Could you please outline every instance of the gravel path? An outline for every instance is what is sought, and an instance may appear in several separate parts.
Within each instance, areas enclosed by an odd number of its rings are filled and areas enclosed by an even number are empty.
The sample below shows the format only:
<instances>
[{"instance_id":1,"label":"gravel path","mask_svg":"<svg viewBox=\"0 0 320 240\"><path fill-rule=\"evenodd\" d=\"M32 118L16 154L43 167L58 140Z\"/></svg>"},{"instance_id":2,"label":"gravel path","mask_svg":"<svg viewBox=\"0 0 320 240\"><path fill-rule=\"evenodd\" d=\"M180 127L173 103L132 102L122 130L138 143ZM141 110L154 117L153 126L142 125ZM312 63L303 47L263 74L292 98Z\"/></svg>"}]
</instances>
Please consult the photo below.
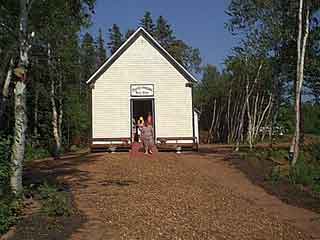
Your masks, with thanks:
<instances>
[{"instance_id":1,"label":"gravel path","mask_svg":"<svg viewBox=\"0 0 320 240\"><path fill-rule=\"evenodd\" d=\"M126 153L116 153L114 154L92 154L74 163L70 160L61 161L62 166L50 167L52 172L58 171L63 172L58 178L68 183L72 190L77 208L82 212L86 219L85 223L71 235L71 239L89 239L93 240L104 239L218 239L312 239L305 229L300 231L296 225L292 225L276 214L272 213L256 202L251 191L247 197L245 193L237 191L237 182L230 186L222 180L229 177L228 166L223 163L223 154L214 156L190 154L159 153L156 157L144 156L138 156L133 159ZM231 169L231 173L237 170ZM239 184L243 184L240 180Z\"/></svg>"}]
</instances>

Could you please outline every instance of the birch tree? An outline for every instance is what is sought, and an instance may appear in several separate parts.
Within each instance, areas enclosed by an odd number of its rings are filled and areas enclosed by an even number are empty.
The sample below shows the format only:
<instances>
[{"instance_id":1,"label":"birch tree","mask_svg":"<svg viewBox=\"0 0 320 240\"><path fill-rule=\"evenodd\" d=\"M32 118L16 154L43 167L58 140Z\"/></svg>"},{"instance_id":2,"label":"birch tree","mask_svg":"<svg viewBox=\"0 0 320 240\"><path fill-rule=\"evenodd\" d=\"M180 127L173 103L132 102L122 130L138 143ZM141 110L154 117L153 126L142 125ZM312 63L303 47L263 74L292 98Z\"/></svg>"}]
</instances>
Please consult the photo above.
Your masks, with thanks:
<instances>
[{"instance_id":1,"label":"birch tree","mask_svg":"<svg viewBox=\"0 0 320 240\"><path fill-rule=\"evenodd\" d=\"M297 48L297 66L296 70L295 93L295 129L294 136L292 142L291 148L293 152L292 163L291 163L293 167L296 163L299 157L300 139L301 135L300 131L301 125L300 127L301 115L301 95L304 77L304 70L305 56L308 38L309 34L310 16L310 9L308 5L303 0L299 0L298 21L298 25ZM305 8L305 17L303 12Z\"/></svg>"},{"instance_id":2,"label":"birch tree","mask_svg":"<svg viewBox=\"0 0 320 240\"><path fill-rule=\"evenodd\" d=\"M14 90L14 108L15 118L14 137L12 149L11 163L12 169L12 174L10 179L12 191L17 194L21 193L23 188L22 185L22 174L24 155L25 151L26 137L27 120L26 105L26 92L27 70L29 61L28 56L29 48L27 26L28 28L28 16L29 0L20 0L20 11L19 34L19 59L18 66L21 71L20 76L17 81Z\"/></svg>"},{"instance_id":3,"label":"birch tree","mask_svg":"<svg viewBox=\"0 0 320 240\"><path fill-rule=\"evenodd\" d=\"M56 87L55 80L53 76L53 70L54 72L53 65L51 51L51 46L52 45L48 44L48 62L49 80L51 85L50 92L50 97L52 112L52 127L55 144L55 151L54 155L55 159L60 157L61 147L61 131L59 131L59 127L60 117L59 111L57 107L56 100Z\"/></svg>"},{"instance_id":4,"label":"birch tree","mask_svg":"<svg viewBox=\"0 0 320 240\"><path fill-rule=\"evenodd\" d=\"M21 193L22 189L22 173L24 156L26 141L27 117L26 99L27 95L27 83L30 78L29 74L32 70L29 63L31 58L30 49L32 53L36 48L42 48L55 37L58 41L63 38L64 43L70 41L70 37L80 32L81 27L89 23L90 10L92 12L95 0L49 1L23 0L19 0L19 29L19 36L18 41L19 57L17 66L14 71L17 78L14 88L14 114L15 124L14 122L12 153L11 158L12 166L11 187L13 192L17 194ZM57 100L59 109L57 110L61 118L57 120L57 130L61 138L62 126L63 122L62 99ZM36 46L33 39L31 45L31 38L32 34L29 34L28 29L37 30ZM61 82L63 78L56 75L52 78L59 80L57 81L59 92L63 89ZM9 29L14 35L14 27ZM70 61L74 56L66 56ZM59 58L65 51L61 50ZM17 11L10 11L10 14L14 14ZM47 88L52 86L46 82ZM63 30L58 28L63 26ZM51 97L45 96L49 100ZM53 35L48 35L49 32ZM43 64L44 69L46 64Z\"/></svg>"},{"instance_id":5,"label":"birch tree","mask_svg":"<svg viewBox=\"0 0 320 240\"><path fill-rule=\"evenodd\" d=\"M9 87L12 81L13 75L13 71L15 66L13 56L10 60L6 76L4 82L2 90L2 94L0 102L0 127L2 126L2 122L3 116L5 112L7 104L7 102L9 98Z\"/></svg>"}]
</instances>

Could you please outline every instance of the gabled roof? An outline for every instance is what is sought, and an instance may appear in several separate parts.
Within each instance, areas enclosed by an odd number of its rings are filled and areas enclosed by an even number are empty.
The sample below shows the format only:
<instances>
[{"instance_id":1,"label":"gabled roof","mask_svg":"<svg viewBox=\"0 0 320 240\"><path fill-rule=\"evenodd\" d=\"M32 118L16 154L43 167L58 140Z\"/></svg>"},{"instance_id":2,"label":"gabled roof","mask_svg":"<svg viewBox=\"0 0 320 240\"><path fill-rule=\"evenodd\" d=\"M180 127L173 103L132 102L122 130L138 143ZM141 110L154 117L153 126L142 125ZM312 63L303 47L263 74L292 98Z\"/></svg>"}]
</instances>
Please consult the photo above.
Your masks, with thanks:
<instances>
[{"instance_id":1,"label":"gabled roof","mask_svg":"<svg viewBox=\"0 0 320 240\"><path fill-rule=\"evenodd\" d=\"M140 27L121 45L121 46L99 69L92 75L86 83L88 84L94 82L113 64L132 44L141 35L154 47L184 76L188 81L193 82L197 82L196 78L190 73L178 62L155 40L155 38L150 35L144 28Z\"/></svg>"}]
</instances>

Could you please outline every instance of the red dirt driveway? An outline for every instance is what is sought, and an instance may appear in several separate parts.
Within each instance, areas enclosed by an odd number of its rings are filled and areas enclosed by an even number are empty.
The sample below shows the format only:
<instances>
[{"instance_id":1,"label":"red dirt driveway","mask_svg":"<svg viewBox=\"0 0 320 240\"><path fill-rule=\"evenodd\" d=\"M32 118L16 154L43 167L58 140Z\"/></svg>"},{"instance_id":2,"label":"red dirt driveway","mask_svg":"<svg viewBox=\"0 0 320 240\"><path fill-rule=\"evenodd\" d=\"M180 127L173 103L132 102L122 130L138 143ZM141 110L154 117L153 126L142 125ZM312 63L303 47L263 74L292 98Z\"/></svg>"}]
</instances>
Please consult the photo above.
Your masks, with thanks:
<instances>
[{"instance_id":1,"label":"red dirt driveway","mask_svg":"<svg viewBox=\"0 0 320 240\"><path fill-rule=\"evenodd\" d=\"M108 153L90 154L77 160L77 164L72 164L75 159L66 159L55 162L50 168L50 173L54 174L57 169L63 167L65 173L58 176L59 180L67 183L70 187L77 207L85 217L85 222L71 234L70 238L75 240L125 239L237 239L320 239L320 215L310 211L285 204L259 187L251 183L244 174L229 164L225 159L229 153L223 152L215 154L207 154L189 153L185 154L165 153L159 153L152 157L143 154L132 157L127 153ZM44 166L48 171L48 165L40 163L39 170Z\"/></svg>"}]
</instances>

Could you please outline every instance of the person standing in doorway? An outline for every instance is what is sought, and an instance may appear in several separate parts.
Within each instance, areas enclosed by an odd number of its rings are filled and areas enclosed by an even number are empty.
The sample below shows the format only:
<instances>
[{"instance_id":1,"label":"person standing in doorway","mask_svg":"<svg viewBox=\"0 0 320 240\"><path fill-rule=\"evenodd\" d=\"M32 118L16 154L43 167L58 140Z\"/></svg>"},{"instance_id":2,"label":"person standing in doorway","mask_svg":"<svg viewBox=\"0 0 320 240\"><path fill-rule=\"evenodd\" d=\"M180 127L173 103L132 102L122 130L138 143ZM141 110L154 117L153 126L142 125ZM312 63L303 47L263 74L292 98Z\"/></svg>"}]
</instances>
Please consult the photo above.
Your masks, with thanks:
<instances>
[{"instance_id":1,"label":"person standing in doorway","mask_svg":"<svg viewBox=\"0 0 320 240\"><path fill-rule=\"evenodd\" d=\"M154 143L154 131L152 125L147 121L145 126L144 126L142 130L142 134L143 142L145 150L145 154L152 154Z\"/></svg>"},{"instance_id":2,"label":"person standing in doorway","mask_svg":"<svg viewBox=\"0 0 320 240\"><path fill-rule=\"evenodd\" d=\"M142 142L141 141L143 142L142 135L142 130L144 126L144 120L142 116L140 116L138 121L137 128L138 138L138 142Z\"/></svg>"},{"instance_id":3,"label":"person standing in doorway","mask_svg":"<svg viewBox=\"0 0 320 240\"><path fill-rule=\"evenodd\" d=\"M151 125L152 126L153 125L153 121L151 112L148 112L147 119L147 123Z\"/></svg>"}]
</instances>

